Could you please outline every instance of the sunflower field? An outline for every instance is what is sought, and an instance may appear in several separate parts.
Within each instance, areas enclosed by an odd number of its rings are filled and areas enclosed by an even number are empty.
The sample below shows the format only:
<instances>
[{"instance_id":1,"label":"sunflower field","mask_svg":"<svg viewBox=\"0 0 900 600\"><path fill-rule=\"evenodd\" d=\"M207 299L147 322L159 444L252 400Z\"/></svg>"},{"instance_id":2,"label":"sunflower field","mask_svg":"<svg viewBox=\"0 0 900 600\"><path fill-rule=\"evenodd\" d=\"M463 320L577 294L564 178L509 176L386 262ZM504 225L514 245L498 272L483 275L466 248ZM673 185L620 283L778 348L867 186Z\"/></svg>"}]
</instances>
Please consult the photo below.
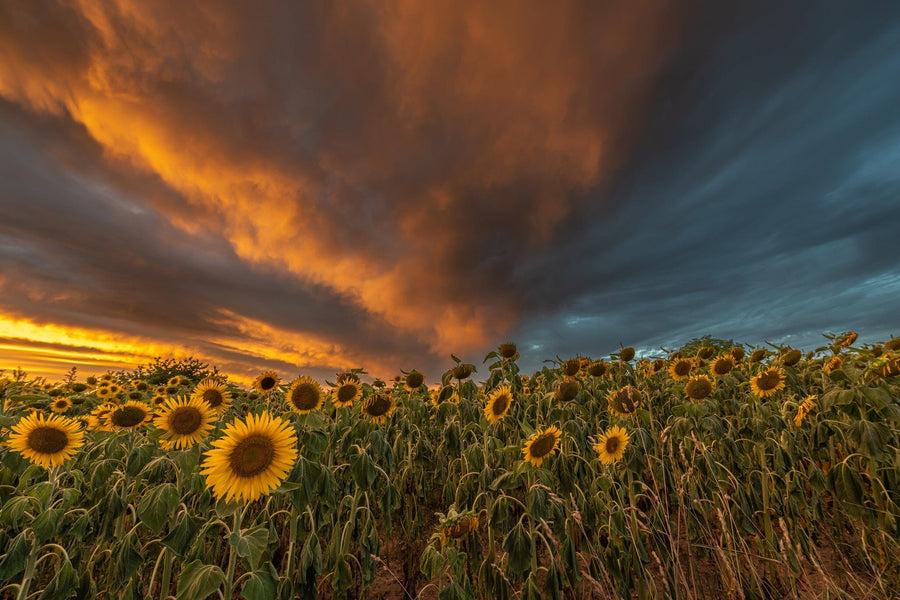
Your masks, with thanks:
<instances>
[{"instance_id":1,"label":"sunflower field","mask_svg":"<svg viewBox=\"0 0 900 600\"><path fill-rule=\"evenodd\" d=\"M21 371L0 374L0 598L29 599L379 598L502 599L574 598L900 598L900 339L865 345L851 332L826 336L828 343L812 352L774 346L751 348L703 337L677 350L639 356L629 347L603 358L550 359L538 373L521 374L515 344L503 343L477 366L453 356L444 374L403 371L391 381L373 380L361 369L337 374L332 382L265 371L248 390L193 360L78 380L74 371L60 383L30 379Z\"/></svg>"}]
</instances>

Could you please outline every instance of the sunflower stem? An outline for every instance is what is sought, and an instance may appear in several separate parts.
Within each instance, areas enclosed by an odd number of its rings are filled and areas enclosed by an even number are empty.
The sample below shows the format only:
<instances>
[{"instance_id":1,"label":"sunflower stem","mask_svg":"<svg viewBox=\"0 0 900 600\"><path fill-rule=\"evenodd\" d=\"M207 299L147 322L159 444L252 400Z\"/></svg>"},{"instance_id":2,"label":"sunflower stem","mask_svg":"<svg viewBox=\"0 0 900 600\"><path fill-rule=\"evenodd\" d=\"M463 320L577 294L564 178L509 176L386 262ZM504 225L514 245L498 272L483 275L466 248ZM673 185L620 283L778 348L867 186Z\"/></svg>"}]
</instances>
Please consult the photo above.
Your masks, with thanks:
<instances>
[{"instance_id":1,"label":"sunflower stem","mask_svg":"<svg viewBox=\"0 0 900 600\"><path fill-rule=\"evenodd\" d=\"M236 561L236 545L229 542L229 559L225 581L225 592L224 597L228 599L233 598L233 584ZM247 507L249 507L249 503L243 510L235 510L234 517L234 522L231 533L236 533L240 536L243 517Z\"/></svg>"},{"instance_id":2,"label":"sunflower stem","mask_svg":"<svg viewBox=\"0 0 900 600\"><path fill-rule=\"evenodd\" d=\"M34 535L31 549L27 557L22 582L19 586L16 600L24 600L27 598L34 575L35 567L40 546L39 542L36 535Z\"/></svg>"}]
</instances>

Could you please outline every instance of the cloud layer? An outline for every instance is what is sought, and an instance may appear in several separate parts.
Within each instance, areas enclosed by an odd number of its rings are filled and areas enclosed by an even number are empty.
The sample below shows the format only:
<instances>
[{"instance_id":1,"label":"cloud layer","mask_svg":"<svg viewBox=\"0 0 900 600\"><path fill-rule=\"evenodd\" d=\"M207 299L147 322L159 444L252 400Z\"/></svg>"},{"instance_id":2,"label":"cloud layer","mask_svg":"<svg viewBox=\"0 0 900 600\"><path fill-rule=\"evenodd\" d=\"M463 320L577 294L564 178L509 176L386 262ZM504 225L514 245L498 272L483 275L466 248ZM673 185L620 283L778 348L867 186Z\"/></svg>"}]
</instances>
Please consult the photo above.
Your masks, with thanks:
<instances>
[{"instance_id":1,"label":"cloud layer","mask_svg":"<svg viewBox=\"0 0 900 600\"><path fill-rule=\"evenodd\" d=\"M34 367L47 369L91 348L98 364L133 363L161 352L199 354L245 377L266 367L321 376L355 365L389 377L397 368L443 368L450 351L478 356L506 338L533 349L532 363L557 354L609 352L619 342L649 346L680 343L706 333L757 343L793 334L809 345L821 331L852 328L878 337L896 323L889 307L900 279L896 263L900 118L897 114L900 27L892 4L859 16L838 3L769 12L754 5L722 7L661 2L522 4L375 2L342 7L322 4L137 3L122 1L0 4L0 360L30 355Z\"/></svg>"}]
</instances>

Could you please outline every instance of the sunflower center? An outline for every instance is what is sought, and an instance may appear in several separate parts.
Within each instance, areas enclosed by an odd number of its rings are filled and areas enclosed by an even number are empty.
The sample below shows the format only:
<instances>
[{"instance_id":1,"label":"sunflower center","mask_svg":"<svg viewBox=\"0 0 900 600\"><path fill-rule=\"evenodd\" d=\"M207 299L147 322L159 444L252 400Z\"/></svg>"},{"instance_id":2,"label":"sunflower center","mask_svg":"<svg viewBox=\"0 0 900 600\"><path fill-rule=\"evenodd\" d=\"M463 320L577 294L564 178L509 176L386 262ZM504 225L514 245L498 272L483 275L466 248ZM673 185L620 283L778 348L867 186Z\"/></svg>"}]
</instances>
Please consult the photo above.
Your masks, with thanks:
<instances>
[{"instance_id":1,"label":"sunflower center","mask_svg":"<svg viewBox=\"0 0 900 600\"><path fill-rule=\"evenodd\" d=\"M113 411L109 417L111 422L118 427L134 427L142 423L147 418L147 412L142 408L134 406L124 406Z\"/></svg>"},{"instance_id":2,"label":"sunflower center","mask_svg":"<svg viewBox=\"0 0 900 600\"><path fill-rule=\"evenodd\" d=\"M347 403L352 401L356 395L358 390L355 384L349 383L342 385L338 390L337 397L338 403Z\"/></svg>"},{"instance_id":3,"label":"sunflower center","mask_svg":"<svg viewBox=\"0 0 900 600\"><path fill-rule=\"evenodd\" d=\"M419 372L412 372L407 375L406 380L406 385L411 389L418 389L424 382L424 375Z\"/></svg>"},{"instance_id":4,"label":"sunflower center","mask_svg":"<svg viewBox=\"0 0 900 600\"><path fill-rule=\"evenodd\" d=\"M615 454L620 447L621 443L620 438L613 436L606 438L605 449L608 454Z\"/></svg>"},{"instance_id":5,"label":"sunflower center","mask_svg":"<svg viewBox=\"0 0 900 600\"><path fill-rule=\"evenodd\" d=\"M290 399L293 406L299 410L312 410L318 405L320 398L319 392L314 385L308 383L304 383L299 385L292 391Z\"/></svg>"},{"instance_id":6,"label":"sunflower center","mask_svg":"<svg viewBox=\"0 0 900 600\"><path fill-rule=\"evenodd\" d=\"M54 404L58 408L64 408L68 406L68 401L63 399L59 399L61 400L56 400Z\"/></svg>"},{"instance_id":7,"label":"sunflower center","mask_svg":"<svg viewBox=\"0 0 900 600\"><path fill-rule=\"evenodd\" d=\"M190 406L181 407L173 411L169 416L168 423L172 431L179 435L189 435L197 431L202 423L202 415L198 409Z\"/></svg>"},{"instance_id":8,"label":"sunflower center","mask_svg":"<svg viewBox=\"0 0 900 600\"><path fill-rule=\"evenodd\" d=\"M567 402L573 400L577 395L581 385L576 381L566 381L559 384L557 392L557 397L560 401Z\"/></svg>"},{"instance_id":9,"label":"sunflower center","mask_svg":"<svg viewBox=\"0 0 900 600\"><path fill-rule=\"evenodd\" d=\"M675 373L681 376L687 375L691 369L691 363L687 361L679 361L675 364L674 369Z\"/></svg>"},{"instance_id":10,"label":"sunflower center","mask_svg":"<svg viewBox=\"0 0 900 600\"><path fill-rule=\"evenodd\" d=\"M366 403L365 412L371 416L376 417L384 415L391 409L392 403L389 397L380 394L373 397Z\"/></svg>"},{"instance_id":11,"label":"sunflower center","mask_svg":"<svg viewBox=\"0 0 900 600\"><path fill-rule=\"evenodd\" d=\"M492 407L491 407L493 414L497 415L501 415L505 413L510 404L510 397L506 394L502 394L493 400Z\"/></svg>"},{"instance_id":12,"label":"sunflower center","mask_svg":"<svg viewBox=\"0 0 900 600\"><path fill-rule=\"evenodd\" d=\"M550 433L545 433L536 438L530 447L530 454L536 458L541 458L552 452L556 443L556 439L554 435Z\"/></svg>"},{"instance_id":13,"label":"sunflower center","mask_svg":"<svg viewBox=\"0 0 900 600\"><path fill-rule=\"evenodd\" d=\"M229 463L232 473L237 476L247 478L252 477L266 470L274 459L275 448L270 438L260 434L252 434L241 440L232 451L229 457Z\"/></svg>"},{"instance_id":14,"label":"sunflower center","mask_svg":"<svg viewBox=\"0 0 900 600\"><path fill-rule=\"evenodd\" d=\"M273 377L268 376L263 378L260 382L260 388L264 391L268 391L274 388L277 382Z\"/></svg>"},{"instance_id":15,"label":"sunflower center","mask_svg":"<svg viewBox=\"0 0 900 600\"><path fill-rule=\"evenodd\" d=\"M208 389L203 392L202 399L208 403L211 407L215 408L219 406L223 403L224 398L221 392L215 389Z\"/></svg>"},{"instance_id":16,"label":"sunflower center","mask_svg":"<svg viewBox=\"0 0 900 600\"><path fill-rule=\"evenodd\" d=\"M68 437L66 433L59 429L51 427L37 427L28 434L27 443L29 448L41 454L55 454L65 449L68 443Z\"/></svg>"}]
</instances>

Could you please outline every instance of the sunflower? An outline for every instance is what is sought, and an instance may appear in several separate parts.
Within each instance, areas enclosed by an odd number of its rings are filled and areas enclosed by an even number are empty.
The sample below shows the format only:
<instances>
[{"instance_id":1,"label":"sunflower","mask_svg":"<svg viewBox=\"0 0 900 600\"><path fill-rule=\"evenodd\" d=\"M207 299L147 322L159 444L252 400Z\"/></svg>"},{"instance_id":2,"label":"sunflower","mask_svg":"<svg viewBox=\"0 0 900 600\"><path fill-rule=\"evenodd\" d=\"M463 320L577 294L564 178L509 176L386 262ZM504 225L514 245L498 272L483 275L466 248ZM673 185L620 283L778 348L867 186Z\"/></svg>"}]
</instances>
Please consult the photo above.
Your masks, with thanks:
<instances>
[{"instance_id":1,"label":"sunflower","mask_svg":"<svg viewBox=\"0 0 900 600\"><path fill-rule=\"evenodd\" d=\"M617 426L613 426L600 435L598 443L593 446L598 455L599 459L603 464L611 464L621 459L624 455L626 449L631 438L624 428Z\"/></svg>"},{"instance_id":2,"label":"sunflower","mask_svg":"<svg viewBox=\"0 0 900 600\"><path fill-rule=\"evenodd\" d=\"M227 411L232 402L232 396L231 392L227 390L225 383L212 378L206 378L198 383L193 392L191 397L200 399L204 401L220 415Z\"/></svg>"},{"instance_id":3,"label":"sunflower","mask_svg":"<svg viewBox=\"0 0 900 600\"><path fill-rule=\"evenodd\" d=\"M273 371L266 371L258 376L253 383L253 386L260 394L265 395L271 393L279 384L278 374Z\"/></svg>"},{"instance_id":4,"label":"sunflower","mask_svg":"<svg viewBox=\"0 0 900 600\"><path fill-rule=\"evenodd\" d=\"M460 381L466 379L472 375L476 370L474 365L467 363L460 363L455 366L451 371L452 377Z\"/></svg>"},{"instance_id":5,"label":"sunflower","mask_svg":"<svg viewBox=\"0 0 900 600\"><path fill-rule=\"evenodd\" d=\"M651 364L650 369L652 373L657 373L665 368L666 361L661 358L656 358Z\"/></svg>"},{"instance_id":6,"label":"sunflower","mask_svg":"<svg viewBox=\"0 0 900 600\"><path fill-rule=\"evenodd\" d=\"M61 397L56 399L50 404L50 408L53 412L60 413L64 413L73 405L70 399L66 397Z\"/></svg>"},{"instance_id":7,"label":"sunflower","mask_svg":"<svg viewBox=\"0 0 900 600\"><path fill-rule=\"evenodd\" d=\"M97 406L96 406L87 417L88 423L90 428L100 431L111 431L114 429L110 424L108 418L110 413L119 407L116 404L108 402Z\"/></svg>"},{"instance_id":8,"label":"sunflower","mask_svg":"<svg viewBox=\"0 0 900 600\"><path fill-rule=\"evenodd\" d=\"M706 347L700 348L697 353L698 357L704 360L711 358L715 354L716 350L713 346L707 346Z\"/></svg>"},{"instance_id":9,"label":"sunflower","mask_svg":"<svg viewBox=\"0 0 900 600\"><path fill-rule=\"evenodd\" d=\"M782 355L782 363L786 366L792 366L798 363L802 358L802 352L797 349L792 349Z\"/></svg>"},{"instance_id":10,"label":"sunflower","mask_svg":"<svg viewBox=\"0 0 900 600\"><path fill-rule=\"evenodd\" d=\"M338 385L345 383L352 382L357 384L361 384L360 379L355 373L349 372L344 372L337 375L336 381ZM402 380L402 377L398 375L394 380L398 382Z\"/></svg>"},{"instance_id":11,"label":"sunflower","mask_svg":"<svg viewBox=\"0 0 900 600\"><path fill-rule=\"evenodd\" d=\"M888 341L883 344L888 350L895 351L900 350L900 338L893 337Z\"/></svg>"},{"instance_id":12,"label":"sunflower","mask_svg":"<svg viewBox=\"0 0 900 600\"><path fill-rule=\"evenodd\" d=\"M601 377L605 374L607 370L607 364L603 361L597 361L588 366L588 375L595 377Z\"/></svg>"},{"instance_id":13,"label":"sunflower","mask_svg":"<svg viewBox=\"0 0 900 600\"><path fill-rule=\"evenodd\" d=\"M332 400L335 406L340 407L349 407L361 397L361 388L360 384L351 380L341 384L332 390Z\"/></svg>"},{"instance_id":14,"label":"sunflower","mask_svg":"<svg viewBox=\"0 0 900 600\"><path fill-rule=\"evenodd\" d=\"M182 449L190 447L202 441L211 430L216 417L215 410L200 398L194 397L181 396L180 398L172 398L165 402L157 411L154 423L163 433L160 444L166 449L177 448Z\"/></svg>"},{"instance_id":15,"label":"sunflower","mask_svg":"<svg viewBox=\"0 0 900 600\"><path fill-rule=\"evenodd\" d=\"M694 400L701 400L706 398L712 393L713 387L712 381L705 375L700 375L691 377L685 385L684 390L687 396Z\"/></svg>"},{"instance_id":16,"label":"sunflower","mask_svg":"<svg viewBox=\"0 0 900 600\"><path fill-rule=\"evenodd\" d=\"M839 345L845 347L849 346L855 342L858 337L858 333L851 331L844 338L840 340Z\"/></svg>"},{"instance_id":17,"label":"sunflower","mask_svg":"<svg viewBox=\"0 0 900 600\"><path fill-rule=\"evenodd\" d=\"M23 456L31 462L47 469L61 465L77 451L84 443L84 437L76 422L71 419L57 415L32 414L22 418L12 428L6 445Z\"/></svg>"},{"instance_id":18,"label":"sunflower","mask_svg":"<svg viewBox=\"0 0 900 600\"><path fill-rule=\"evenodd\" d=\"M580 371L581 367L581 360L578 358L572 358L567 360L563 363L562 368L563 374L567 377L573 377Z\"/></svg>"},{"instance_id":19,"label":"sunflower","mask_svg":"<svg viewBox=\"0 0 900 600\"><path fill-rule=\"evenodd\" d=\"M841 368L843 364L843 358L839 355L831 358L828 363L824 367L824 371L828 374L830 374L837 370Z\"/></svg>"},{"instance_id":20,"label":"sunflower","mask_svg":"<svg viewBox=\"0 0 900 600\"><path fill-rule=\"evenodd\" d=\"M371 418L375 423L382 423L386 422L388 416L393 412L395 405L392 398L389 394L381 393L370 397L363 403L362 412Z\"/></svg>"},{"instance_id":21,"label":"sunflower","mask_svg":"<svg viewBox=\"0 0 900 600\"><path fill-rule=\"evenodd\" d=\"M172 387L178 387L182 385L183 385L183 381L181 377L179 376L172 376L167 382L167 386Z\"/></svg>"},{"instance_id":22,"label":"sunflower","mask_svg":"<svg viewBox=\"0 0 900 600\"><path fill-rule=\"evenodd\" d=\"M414 370L406 375L405 380L405 388L409 391L414 391L419 389L424 384L425 378L424 374L416 370Z\"/></svg>"},{"instance_id":23,"label":"sunflower","mask_svg":"<svg viewBox=\"0 0 900 600\"><path fill-rule=\"evenodd\" d=\"M306 414L314 411L322 406L324 399L324 394L320 384L307 376L303 376L298 378L291 382L287 397L288 402L295 411L299 414Z\"/></svg>"},{"instance_id":24,"label":"sunflower","mask_svg":"<svg viewBox=\"0 0 900 600\"><path fill-rule=\"evenodd\" d=\"M108 424L116 429L134 429L147 422L152 421L152 413L147 405L141 402L129 401L122 405L118 406L107 415Z\"/></svg>"},{"instance_id":25,"label":"sunflower","mask_svg":"<svg viewBox=\"0 0 900 600\"><path fill-rule=\"evenodd\" d=\"M568 402L575 399L581 387L579 382L574 379L568 379L558 383L557 387L554 393L554 400L561 402Z\"/></svg>"},{"instance_id":26,"label":"sunflower","mask_svg":"<svg viewBox=\"0 0 900 600\"><path fill-rule=\"evenodd\" d=\"M113 396L109 386L98 386L95 392L96 396L101 399L109 398Z\"/></svg>"},{"instance_id":27,"label":"sunflower","mask_svg":"<svg viewBox=\"0 0 900 600\"><path fill-rule=\"evenodd\" d=\"M694 368L694 364L692 359L678 358L673 361L670 366L668 371L672 378L676 380L676 381L686 379Z\"/></svg>"},{"instance_id":28,"label":"sunflower","mask_svg":"<svg viewBox=\"0 0 900 600\"><path fill-rule=\"evenodd\" d=\"M131 387L136 390L144 392L148 391L150 386L146 381L138 379L131 381Z\"/></svg>"},{"instance_id":29,"label":"sunflower","mask_svg":"<svg viewBox=\"0 0 900 600\"><path fill-rule=\"evenodd\" d=\"M150 400L151 404L156 405L162 405L167 401L168 397L166 395L154 394Z\"/></svg>"},{"instance_id":30,"label":"sunflower","mask_svg":"<svg viewBox=\"0 0 900 600\"><path fill-rule=\"evenodd\" d=\"M804 418L808 415L810 411L816 407L816 403L815 401L817 397L814 395L808 395L798 407L797 413L794 419L795 426L799 427L802 425Z\"/></svg>"},{"instance_id":31,"label":"sunflower","mask_svg":"<svg viewBox=\"0 0 900 600\"><path fill-rule=\"evenodd\" d=\"M522 450L525 460L529 462L536 467L540 467L545 458L558 450L558 442L562 434L560 430L555 426L551 425L545 429L539 430L527 440Z\"/></svg>"},{"instance_id":32,"label":"sunflower","mask_svg":"<svg viewBox=\"0 0 900 600\"><path fill-rule=\"evenodd\" d=\"M509 359L513 359L517 358L518 353L516 344L509 342L503 343L498 347L498 353L502 358Z\"/></svg>"},{"instance_id":33,"label":"sunflower","mask_svg":"<svg viewBox=\"0 0 900 600\"><path fill-rule=\"evenodd\" d=\"M730 351L732 357L736 363L741 361L745 357L745 353L742 347L738 346L734 346Z\"/></svg>"},{"instance_id":34,"label":"sunflower","mask_svg":"<svg viewBox=\"0 0 900 600\"><path fill-rule=\"evenodd\" d=\"M224 436L212 443L213 448L206 453L200 473L206 476L207 482L215 497L250 502L268 494L280 485L292 467L298 455L296 434L290 424L280 417L273 417L267 411L258 416L250 414L245 421L236 421L229 424L224 431Z\"/></svg>"},{"instance_id":35,"label":"sunflower","mask_svg":"<svg viewBox=\"0 0 900 600\"><path fill-rule=\"evenodd\" d=\"M751 353L749 360L752 363L757 363L762 361L766 357L767 351L763 348L755 350Z\"/></svg>"},{"instance_id":36,"label":"sunflower","mask_svg":"<svg viewBox=\"0 0 900 600\"><path fill-rule=\"evenodd\" d=\"M619 416L624 418L635 412L642 404L642 392L630 384L609 393L607 400L609 411Z\"/></svg>"},{"instance_id":37,"label":"sunflower","mask_svg":"<svg viewBox=\"0 0 900 600\"><path fill-rule=\"evenodd\" d=\"M513 398L510 386L506 385L498 388L488 397L484 412L487 419L490 424L495 424L503 418L510 408Z\"/></svg>"},{"instance_id":38,"label":"sunflower","mask_svg":"<svg viewBox=\"0 0 900 600\"><path fill-rule=\"evenodd\" d=\"M728 374L734 367L734 358L730 355L729 355L719 357L710 364L710 373L715 377L722 377Z\"/></svg>"},{"instance_id":39,"label":"sunflower","mask_svg":"<svg viewBox=\"0 0 900 600\"><path fill-rule=\"evenodd\" d=\"M753 377L750 382L752 391L756 395L763 398L774 395L778 391L785 388L784 375L780 368L776 367L770 367L770 368Z\"/></svg>"},{"instance_id":40,"label":"sunflower","mask_svg":"<svg viewBox=\"0 0 900 600\"><path fill-rule=\"evenodd\" d=\"M448 539L464 539L471 533L477 530L479 526L479 522L478 517L474 514L468 513L460 516L454 519L449 519L442 524L441 535L443 544L446 544Z\"/></svg>"}]
</instances>

